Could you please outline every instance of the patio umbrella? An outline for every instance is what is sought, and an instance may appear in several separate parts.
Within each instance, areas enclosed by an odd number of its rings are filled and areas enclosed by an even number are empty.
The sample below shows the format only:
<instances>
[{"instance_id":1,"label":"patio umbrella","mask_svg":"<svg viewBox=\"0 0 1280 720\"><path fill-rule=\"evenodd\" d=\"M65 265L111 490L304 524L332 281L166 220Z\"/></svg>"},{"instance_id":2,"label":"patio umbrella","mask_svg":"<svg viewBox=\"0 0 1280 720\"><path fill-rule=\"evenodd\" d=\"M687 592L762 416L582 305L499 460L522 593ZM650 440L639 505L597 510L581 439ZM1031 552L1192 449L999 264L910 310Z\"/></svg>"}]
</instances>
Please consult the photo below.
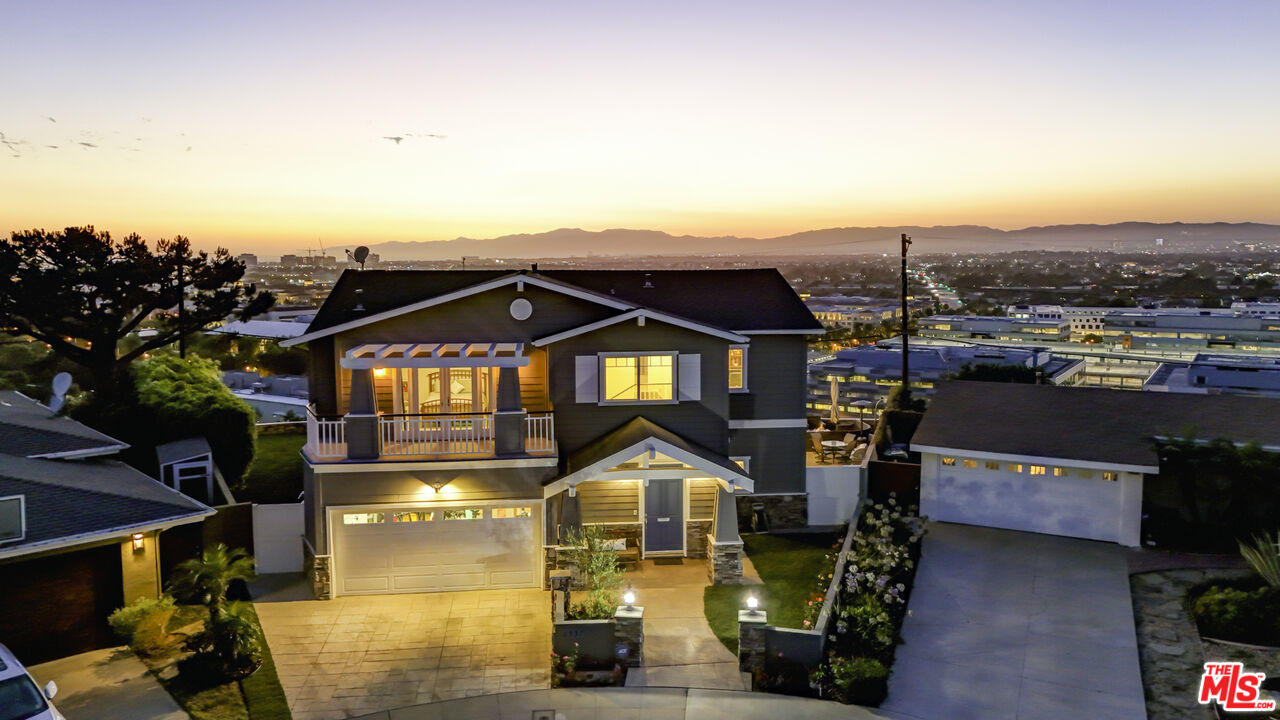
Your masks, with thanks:
<instances>
[{"instance_id":1,"label":"patio umbrella","mask_svg":"<svg viewBox=\"0 0 1280 720\"><path fill-rule=\"evenodd\" d=\"M830 398L831 402L830 411L830 419L833 427L839 422L838 389L838 381L833 375L830 380Z\"/></svg>"}]
</instances>

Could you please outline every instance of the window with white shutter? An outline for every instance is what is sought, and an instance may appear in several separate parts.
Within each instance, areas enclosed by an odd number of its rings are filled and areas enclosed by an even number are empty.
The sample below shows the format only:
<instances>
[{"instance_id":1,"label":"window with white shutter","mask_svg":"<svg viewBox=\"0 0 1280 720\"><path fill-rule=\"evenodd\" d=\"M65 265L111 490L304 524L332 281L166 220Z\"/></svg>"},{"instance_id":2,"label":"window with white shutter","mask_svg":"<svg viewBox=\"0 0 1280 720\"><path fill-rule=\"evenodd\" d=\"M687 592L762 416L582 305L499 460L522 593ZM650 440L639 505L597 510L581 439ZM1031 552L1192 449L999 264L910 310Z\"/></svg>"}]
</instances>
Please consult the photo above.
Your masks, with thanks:
<instances>
[{"instance_id":1,"label":"window with white shutter","mask_svg":"<svg viewBox=\"0 0 1280 720\"><path fill-rule=\"evenodd\" d=\"M678 370L677 374L678 388L678 397L680 401L697 401L701 399L701 379L700 354L679 354L678 359Z\"/></svg>"},{"instance_id":2,"label":"window with white shutter","mask_svg":"<svg viewBox=\"0 0 1280 720\"><path fill-rule=\"evenodd\" d=\"M597 403L599 399L599 359L597 355L575 356L575 402L580 403Z\"/></svg>"}]
</instances>

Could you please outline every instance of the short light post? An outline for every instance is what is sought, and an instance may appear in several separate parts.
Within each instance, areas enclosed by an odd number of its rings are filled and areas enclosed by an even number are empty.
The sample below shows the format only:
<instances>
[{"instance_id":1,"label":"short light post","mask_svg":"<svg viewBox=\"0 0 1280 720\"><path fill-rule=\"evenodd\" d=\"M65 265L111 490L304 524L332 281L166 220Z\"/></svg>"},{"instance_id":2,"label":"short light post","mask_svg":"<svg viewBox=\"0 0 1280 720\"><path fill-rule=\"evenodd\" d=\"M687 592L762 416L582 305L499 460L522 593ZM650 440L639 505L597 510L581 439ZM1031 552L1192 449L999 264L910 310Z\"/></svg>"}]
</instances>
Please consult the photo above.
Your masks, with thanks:
<instances>
[{"instance_id":1,"label":"short light post","mask_svg":"<svg viewBox=\"0 0 1280 720\"><path fill-rule=\"evenodd\" d=\"M747 608L738 612L739 636L739 647L738 654L740 671L753 673L757 670L763 668L766 648L765 628L767 623L767 613L759 609L760 603L755 594L748 594L745 604Z\"/></svg>"},{"instance_id":2,"label":"short light post","mask_svg":"<svg viewBox=\"0 0 1280 720\"><path fill-rule=\"evenodd\" d=\"M623 605L618 607L615 613L615 645L618 651L618 660L623 664L630 667L636 667L643 664L643 642L644 638L643 619L644 608L636 605L636 592L629 585L622 594Z\"/></svg>"}]
</instances>

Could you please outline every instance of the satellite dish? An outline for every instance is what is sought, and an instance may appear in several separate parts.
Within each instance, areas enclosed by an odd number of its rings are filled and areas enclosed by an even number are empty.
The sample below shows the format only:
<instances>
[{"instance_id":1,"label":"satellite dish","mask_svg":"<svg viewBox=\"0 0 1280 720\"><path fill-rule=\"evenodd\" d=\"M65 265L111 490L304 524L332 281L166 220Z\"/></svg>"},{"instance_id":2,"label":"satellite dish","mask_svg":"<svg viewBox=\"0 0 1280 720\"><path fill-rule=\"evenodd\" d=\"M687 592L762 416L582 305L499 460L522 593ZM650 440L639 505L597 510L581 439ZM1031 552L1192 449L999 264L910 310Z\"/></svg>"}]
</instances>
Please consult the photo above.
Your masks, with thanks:
<instances>
[{"instance_id":1,"label":"satellite dish","mask_svg":"<svg viewBox=\"0 0 1280 720\"><path fill-rule=\"evenodd\" d=\"M72 377L69 373L61 372L54 376L51 384L52 394L48 406L52 413L56 414L65 406L65 395L70 388L72 383Z\"/></svg>"},{"instance_id":2,"label":"satellite dish","mask_svg":"<svg viewBox=\"0 0 1280 720\"><path fill-rule=\"evenodd\" d=\"M362 270L364 269L365 263L370 251L367 246L358 246L354 251L348 250L347 253L349 257L360 264Z\"/></svg>"}]
</instances>

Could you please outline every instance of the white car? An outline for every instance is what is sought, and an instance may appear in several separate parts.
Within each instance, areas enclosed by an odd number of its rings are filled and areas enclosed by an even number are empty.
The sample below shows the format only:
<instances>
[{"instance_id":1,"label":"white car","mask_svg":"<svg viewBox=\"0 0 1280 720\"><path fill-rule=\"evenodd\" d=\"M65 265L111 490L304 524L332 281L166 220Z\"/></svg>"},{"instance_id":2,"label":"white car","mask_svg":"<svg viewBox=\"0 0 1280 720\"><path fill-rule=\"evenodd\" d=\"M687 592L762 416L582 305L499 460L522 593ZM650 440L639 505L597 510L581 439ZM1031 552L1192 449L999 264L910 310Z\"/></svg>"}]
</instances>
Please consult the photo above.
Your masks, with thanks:
<instances>
[{"instance_id":1,"label":"white car","mask_svg":"<svg viewBox=\"0 0 1280 720\"><path fill-rule=\"evenodd\" d=\"M4 645L0 643L0 720L66 720L49 701L54 697L57 691L57 685L51 680L41 691L26 669Z\"/></svg>"}]
</instances>

